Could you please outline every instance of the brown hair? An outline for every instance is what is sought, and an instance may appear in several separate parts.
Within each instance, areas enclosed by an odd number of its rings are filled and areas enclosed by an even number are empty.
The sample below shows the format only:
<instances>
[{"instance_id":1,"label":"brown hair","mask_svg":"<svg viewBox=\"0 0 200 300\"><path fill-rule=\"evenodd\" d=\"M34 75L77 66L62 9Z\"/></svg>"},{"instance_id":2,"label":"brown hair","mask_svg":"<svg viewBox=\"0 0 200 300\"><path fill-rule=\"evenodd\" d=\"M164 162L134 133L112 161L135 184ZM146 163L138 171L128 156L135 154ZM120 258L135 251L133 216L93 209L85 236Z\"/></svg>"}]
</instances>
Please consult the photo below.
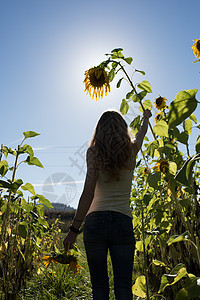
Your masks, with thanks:
<instances>
[{"instance_id":1,"label":"brown hair","mask_svg":"<svg viewBox=\"0 0 200 300\"><path fill-rule=\"evenodd\" d=\"M105 111L101 116L96 126L90 145L92 147L93 145L95 150L96 156L96 163L99 170L106 171L111 175L117 180L119 180L119 175L120 169L122 169L127 165L127 161L130 159L131 153L131 139L128 130L127 124L123 118L118 112L114 111Z\"/></svg>"}]
</instances>

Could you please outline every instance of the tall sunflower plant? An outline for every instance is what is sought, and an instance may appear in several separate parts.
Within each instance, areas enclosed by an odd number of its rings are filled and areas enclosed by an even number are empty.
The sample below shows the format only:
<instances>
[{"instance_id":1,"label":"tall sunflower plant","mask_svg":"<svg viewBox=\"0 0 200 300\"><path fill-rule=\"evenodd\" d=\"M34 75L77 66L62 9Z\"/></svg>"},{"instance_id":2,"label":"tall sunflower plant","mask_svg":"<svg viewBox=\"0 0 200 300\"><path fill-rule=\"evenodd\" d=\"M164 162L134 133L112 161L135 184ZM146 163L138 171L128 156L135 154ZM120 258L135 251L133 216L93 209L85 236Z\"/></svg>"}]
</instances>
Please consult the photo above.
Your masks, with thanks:
<instances>
[{"instance_id":1,"label":"tall sunflower plant","mask_svg":"<svg viewBox=\"0 0 200 300\"><path fill-rule=\"evenodd\" d=\"M200 249L199 245L200 211L199 191L200 175L199 161L200 155L200 134L196 139L195 149L196 154L191 157L189 146L189 140L192 135L194 127L200 129L195 113L199 102L196 98L198 90L194 89L180 91L168 106L168 99L160 95L153 102L145 97L152 93L151 85L147 80L134 84L125 67L132 64L132 57L124 57L122 48L117 48L106 54L107 59L97 66L86 71L84 83L86 92L97 100L108 94L111 90L110 85L116 75L122 74L117 82L116 88L120 88L123 79L128 82L130 89L121 103L120 110L123 115L127 114L131 104L139 103L141 112L154 106L156 110L156 114L153 125L150 124L153 140L146 139L140 154L144 157L138 161L132 186L131 203L133 214L133 227L137 238L136 249L136 263L139 267L142 256L143 263L140 271L146 274L137 278L133 289L136 296L145 295L146 299L150 299L150 293L158 291L168 299L172 299L175 294L180 294L184 291L179 291L176 284L178 280L188 294L191 289L198 292L197 277L192 280L187 270L197 275L200 267ZM141 118L139 114L130 124L134 136L140 128ZM195 55L199 55L199 44L197 40L193 50ZM133 73L139 73L145 76L145 72L133 68ZM174 268L178 270L172 281L169 274L173 273ZM138 281L142 287L142 283L145 277L145 283L141 291L138 287ZM187 285L184 286L183 277L187 279ZM169 277L164 278L163 270ZM182 268L177 267L182 262ZM140 200L137 195L141 195ZM180 276L179 272L184 275Z\"/></svg>"}]
</instances>

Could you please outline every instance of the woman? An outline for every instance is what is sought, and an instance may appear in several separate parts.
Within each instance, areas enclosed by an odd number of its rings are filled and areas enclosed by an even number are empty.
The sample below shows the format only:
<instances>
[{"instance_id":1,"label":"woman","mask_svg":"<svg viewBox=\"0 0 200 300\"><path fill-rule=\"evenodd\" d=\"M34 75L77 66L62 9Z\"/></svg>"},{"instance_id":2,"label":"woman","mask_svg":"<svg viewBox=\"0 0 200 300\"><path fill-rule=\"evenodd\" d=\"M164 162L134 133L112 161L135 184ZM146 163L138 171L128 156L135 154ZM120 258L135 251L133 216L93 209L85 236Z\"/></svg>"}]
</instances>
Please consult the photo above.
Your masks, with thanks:
<instances>
[{"instance_id":1,"label":"woman","mask_svg":"<svg viewBox=\"0 0 200 300\"><path fill-rule=\"evenodd\" d=\"M87 165L87 171L84 188L80 199L76 214L69 231L63 242L66 250L72 247L75 241L82 222L85 218L84 231L84 241L90 273L94 300L105 300L109 299L109 281L107 269L107 255L109 250L112 262L114 278L114 286L115 296L117 300L127 300L132 299L132 274L135 245L132 223L132 217L129 202L133 172L136 162L136 156L141 147L145 135L148 127L148 120L151 116L150 110L145 110L143 114L143 120L139 131L132 143L128 131L128 127L122 116L117 111L108 111L103 113L98 122L92 139L86 155Z\"/></svg>"}]
</instances>

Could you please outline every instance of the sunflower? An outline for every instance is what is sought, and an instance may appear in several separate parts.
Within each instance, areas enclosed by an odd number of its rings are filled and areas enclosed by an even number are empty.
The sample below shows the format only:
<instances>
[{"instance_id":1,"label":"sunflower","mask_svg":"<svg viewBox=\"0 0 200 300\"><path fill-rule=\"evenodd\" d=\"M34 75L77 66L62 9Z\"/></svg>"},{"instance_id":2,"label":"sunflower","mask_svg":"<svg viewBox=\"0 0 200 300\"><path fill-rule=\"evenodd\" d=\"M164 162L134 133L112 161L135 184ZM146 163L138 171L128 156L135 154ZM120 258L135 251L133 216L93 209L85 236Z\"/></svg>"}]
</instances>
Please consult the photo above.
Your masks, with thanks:
<instances>
[{"instance_id":1,"label":"sunflower","mask_svg":"<svg viewBox=\"0 0 200 300\"><path fill-rule=\"evenodd\" d=\"M97 67L93 67L95 68L90 68L89 70L85 71L85 78L83 82L85 84L85 88L84 93L86 90L88 95L88 92L91 97L91 92L92 94L92 100L95 95L97 100L105 95L106 96L108 92L110 92L109 78L106 72L103 68ZM92 89L94 89L93 92L94 93L92 93Z\"/></svg>"},{"instance_id":2,"label":"sunflower","mask_svg":"<svg viewBox=\"0 0 200 300\"><path fill-rule=\"evenodd\" d=\"M164 159L163 158L161 159L157 162L155 168L154 166L155 172L159 172L159 171L165 174L166 174L169 168L169 166L168 162Z\"/></svg>"},{"instance_id":3,"label":"sunflower","mask_svg":"<svg viewBox=\"0 0 200 300\"><path fill-rule=\"evenodd\" d=\"M192 45L192 49L194 53L194 55L200 59L200 38L199 40L197 39L196 39L192 41L197 41Z\"/></svg>"},{"instance_id":4,"label":"sunflower","mask_svg":"<svg viewBox=\"0 0 200 300\"><path fill-rule=\"evenodd\" d=\"M158 113L157 111L156 116L154 120L156 124L160 121L162 117L161 113Z\"/></svg>"},{"instance_id":5,"label":"sunflower","mask_svg":"<svg viewBox=\"0 0 200 300\"><path fill-rule=\"evenodd\" d=\"M155 108L157 108L159 110L163 109L167 107L166 103L167 99L164 97L158 96L160 97L156 98L154 104Z\"/></svg>"},{"instance_id":6,"label":"sunflower","mask_svg":"<svg viewBox=\"0 0 200 300\"><path fill-rule=\"evenodd\" d=\"M82 268L77 262L77 261L72 260L68 265L67 272L66 270L67 274L69 271L73 271L74 275L78 273L80 268Z\"/></svg>"},{"instance_id":7,"label":"sunflower","mask_svg":"<svg viewBox=\"0 0 200 300\"><path fill-rule=\"evenodd\" d=\"M48 255L44 256L42 259L44 260L44 264L47 269L48 267L52 261L53 262L56 264L57 263L52 256Z\"/></svg>"}]
</instances>

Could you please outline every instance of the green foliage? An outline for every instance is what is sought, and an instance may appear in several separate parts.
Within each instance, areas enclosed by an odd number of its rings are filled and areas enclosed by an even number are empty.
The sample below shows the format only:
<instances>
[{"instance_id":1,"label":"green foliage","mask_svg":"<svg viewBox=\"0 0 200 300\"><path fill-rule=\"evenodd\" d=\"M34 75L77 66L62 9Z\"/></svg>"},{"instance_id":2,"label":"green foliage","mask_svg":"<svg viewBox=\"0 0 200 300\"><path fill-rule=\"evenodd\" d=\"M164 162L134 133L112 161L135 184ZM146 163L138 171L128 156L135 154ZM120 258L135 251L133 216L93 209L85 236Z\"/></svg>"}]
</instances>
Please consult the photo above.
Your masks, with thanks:
<instances>
[{"instance_id":1,"label":"green foliage","mask_svg":"<svg viewBox=\"0 0 200 300\"><path fill-rule=\"evenodd\" d=\"M17 150L14 150L5 146L1 146L0 158L5 157L0 163L0 174L2 178L0 181L0 236L0 273L4 275L0 279L2 296L6 299L16 299L17 295L21 289L25 287L27 279L30 275L33 269L35 259L39 254L41 250L41 246L40 243L45 231L47 230L48 225L44 218L44 205L49 208L53 207L51 204L44 196L36 194L33 185L30 183L23 184L23 180L15 178L18 167L23 163L43 167L38 158L34 157L34 152L31 146L24 143L25 139L37 136L39 134L31 130L23 133L24 137L22 144L18 146ZM9 166L7 159L8 155L14 155L15 158L13 166ZM23 191L27 191L31 193L32 196L28 198L28 201L24 198ZM24 159L24 154L27 157Z\"/></svg>"},{"instance_id":2,"label":"green foliage","mask_svg":"<svg viewBox=\"0 0 200 300\"><path fill-rule=\"evenodd\" d=\"M147 92L148 93L152 93L152 91L150 83L147 81L145 80L143 81L137 85L138 87L139 88Z\"/></svg>"},{"instance_id":3,"label":"green foliage","mask_svg":"<svg viewBox=\"0 0 200 300\"><path fill-rule=\"evenodd\" d=\"M171 103L169 107L169 125L170 127L174 127L180 124L194 112L197 106L197 101L195 97L197 92L197 89L191 89L193 90L182 91L177 94L175 98Z\"/></svg>"},{"instance_id":4,"label":"green foliage","mask_svg":"<svg viewBox=\"0 0 200 300\"><path fill-rule=\"evenodd\" d=\"M142 298L145 298L146 294L146 281L145 276L142 275L140 276L136 279L135 283L132 288L132 290L133 294Z\"/></svg>"},{"instance_id":5,"label":"green foliage","mask_svg":"<svg viewBox=\"0 0 200 300\"><path fill-rule=\"evenodd\" d=\"M128 112L129 108L129 105L125 99L122 99L122 102L120 108L120 112L124 115Z\"/></svg>"},{"instance_id":6,"label":"green foliage","mask_svg":"<svg viewBox=\"0 0 200 300\"><path fill-rule=\"evenodd\" d=\"M199 229L200 225L200 199L199 195L200 177L199 153L200 149L200 133L197 138L195 147L196 155L190 156L189 139L193 132L193 124L197 124L195 113L198 103L196 98L197 88L179 92L168 108L165 97L159 97L157 105L159 117L153 127L150 124L153 140L146 139L140 157L135 170L131 196L131 204L133 215L133 225L136 238L136 255L135 260L142 275L138 276L133 287L133 293L141 298L156 299L159 291L160 296L168 300L175 299L191 299L198 296L197 276L188 274L187 268L194 274L199 273L200 263ZM130 87L125 99L122 100L120 111L124 115L128 112L130 104L140 103L139 111L143 113L143 109L152 109L153 101L144 99L153 91L149 82L145 80L135 85L125 70L124 62L133 62L125 59L121 48L113 49L106 62L107 66L111 63L116 75L121 71L125 75L119 79L117 85L119 89L123 78L127 81ZM132 121L130 125L133 135L137 133L141 124L141 118L138 114ZM144 71L134 69L133 74L138 73L145 75ZM184 146L186 151L181 151ZM199 125L195 127L200 129Z\"/></svg>"},{"instance_id":7,"label":"green foliage","mask_svg":"<svg viewBox=\"0 0 200 300\"><path fill-rule=\"evenodd\" d=\"M163 120L161 120L154 126L154 130L155 134L161 137L166 137L170 136L168 134L168 127L167 123Z\"/></svg>"}]
</instances>

